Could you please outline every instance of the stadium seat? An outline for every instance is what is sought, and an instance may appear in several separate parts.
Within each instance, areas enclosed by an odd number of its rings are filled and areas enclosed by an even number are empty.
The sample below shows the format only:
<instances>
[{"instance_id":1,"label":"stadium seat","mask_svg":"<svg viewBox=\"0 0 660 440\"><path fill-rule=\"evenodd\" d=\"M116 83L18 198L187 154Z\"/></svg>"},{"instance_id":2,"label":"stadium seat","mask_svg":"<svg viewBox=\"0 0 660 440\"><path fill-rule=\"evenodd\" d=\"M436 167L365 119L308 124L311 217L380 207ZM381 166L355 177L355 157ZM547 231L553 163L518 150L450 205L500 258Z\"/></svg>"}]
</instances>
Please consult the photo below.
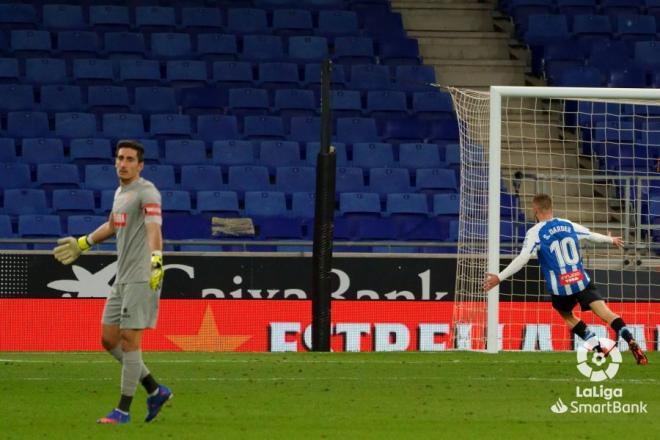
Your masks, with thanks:
<instances>
[{"instance_id":1,"label":"stadium seat","mask_svg":"<svg viewBox=\"0 0 660 440\"><path fill-rule=\"evenodd\" d=\"M634 58L635 62L638 66L651 70L654 70L660 67L660 43L653 41L647 41L645 42L635 42Z\"/></svg>"},{"instance_id":2,"label":"stadium seat","mask_svg":"<svg viewBox=\"0 0 660 440\"><path fill-rule=\"evenodd\" d=\"M25 80L30 83L37 84L62 84L67 82L66 65L65 60L52 58L30 58L25 61Z\"/></svg>"},{"instance_id":3,"label":"stadium seat","mask_svg":"<svg viewBox=\"0 0 660 440\"><path fill-rule=\"evenodd\" d=\"M150 129L151 135L160 138L168 139L183 138L190 138L192 134L191 119L189 115L173 114L155 114L150 116Z\"/></svg>"},{"instance_id":4,"label":"stadium seat","mask_svg":"<svg viewBox=\"0 0 660 440\"><path fill-rule=\"evenodd\" d=\"M203 7L183 7L181 10L181 25L188 33L215 32L219 32L221 29L224 21L222 12L219 8Z\"/></svg>"},{"instance_id":5,"label":"stadium seat","mask_svg":"<svg viewBox=\"0 0 660 440\"><path fill-rule=\"evenodd\" d=\"M231 114L239 116L254 115L266 115L269 110L269 104L268 93L266 90L254 88L235 88L229 90L228 99L228 103Z\"/></svg>"},{"instance_id":6,"label":"stadium seat","mask_svg":"<svg viewBox=\"0 0 660 440\"><path fill-rule=\"evenodd\" d=\"M173 30L176 26L175 9L172 7L148 6L138 6L135 10L135 26L142 32L167 32Z\"/></svg>"},{"instance_id":7,"label":"stadium seat","mask_svg":"<svg viewBox=\"0 0 660 440\"><path fill-rule=\"evenodd\" d=\"M373 168L369 170L369 187L371 191L383 195L391 193L409 193L414 191L411 185L410 174L407 168L380 168Z\"/></svg>"},{"instance_id":8,"label":"stadium seat","mask_svg":"<svg viewBox=\"0 0 660 440\"><path fill-rule=\"evenodd\" d=\"M310 63L319 62L328 57L328 42L326 38L314 36L294 36L289 38L288 55L289 62L304 63Z\"/></svg>"},{"instance_id":9,"label":"stadium seat","mask_svg":"<svg viewBox=\"0 0 660 440\"><path fill-rule=\"evenodd\" d=\"M458 185L456 180L456 176L453 170L441 168L425 168L423 169L418 169L416 173L416 188L421 191L428 190L434 193L450 192L451 193L458 193Z\"/></svg>"},{"instance_id":10,"label":"stadium seat","mask_svg":"<svg viewBox=\"0 0 660 440\"><path fill-rule=\"evenodd\" d=\"M314 167L296 166L282 166L276 168L276 189L283 192L289 193L298 191L311 190L315 189L316 177L316 171Z\"/></svg>"},{"instance_id":11,"label":"stadium seat","mask_svg":"<svg viewBox=\"0 0 660 440\"><path fill-rule=\"evenodd\" d=\"M166 65L166 80L171 86L179 88L184 87L202 86L206 84L208 80L208 77L206 69L206 63L202 61L178 60L180 61L168 61Z\"/></svg>"},{"instance_id":12,"label":"stadium seat","mask_svg":"<svg viewBox=\"0 0 660 440\"><path fill-rule=\"evenodd\" d=\"M153 33L151 36L151 56L156 59L164 60L179 59L184 59L192 57L192 42L189 34L183 33Z\"/></svg>"},{"instance_id":13,"label":"stadium seat","mask_svg":"<svg viewBox=\"0 0 660 440\"><path fill-rule=\"evenodd\" d=\"M428 135L428 125L427 121L416 119L418 118L403 118L401 119L386 120L384 126L382 136L383 140L394 144L405 143L422 143Z\"/></svg>"},{"instance_id":14,"label":"stadium seat","mask_svg":"<svg viewBox=\"0 0 660 440\"><path fill-rule=\"evenodd\" d=\"M367 112L371 117L387 119L408 117L408 113L405 93L397 91L369 91L367 94Z\"/></svg>"},{"instance_id":15,"label":"stadium seat","mask_svg":"<svg viewBox=\"0 0 660 440\"><path fill-rule=\"evenodd\" d=\"M379 56L380 63L388 66L407 65L417 65L421 64L421 59L417 39L411 38L398 38L396 39L380 43Z\"/></svg>"},{"instance_id":16,"label":"stadium seat","mask_svg":"<svg viewBox=\"0 0 660 440\"><path fill-rule=\"evenodd\" d=\"M5 189L28 188L32 185L29 166L27 164L17 163L0 163L0 189Z\"/></svg>"},{"instance_id":17,"label":"stadium seat","mask_svg":"<svg viewBox=\"0 0 660 440\"><path fill-rule=\"evenodd\" d=\"M527 30L528 19L530 15L550 14L553 12L554 6L549 0L519 0L517 1L511 1L510 4L509 12L516 26L518 35L524 36Z\"/></svg>"},{"instance_id":18,"label":"stadium seat","mask_svg":"<svg viewBox=\"0 0 660 440\"><path fill-rule=\"evenodd\" d=\"M65 163L64 147L61 139L55 138L25 138L22 142L22 152L21 157L22 161L31 164Z\"/></svg>"},{"instance_id":19,"label":"stadium seat","mask_svg":"<svg viewBox=\"0 0 660 440\"><path fill-rule=\"evenodd\" d=\"M243 61L215 61L212 66L213 72L213 81L224 87L244 88L248 88L252 87L255 80L251 63Z\"/></svg>"},{"instance_id":20,"label":"stadium seat","mask_svg":"<svg viewBox=\"0 0 660 440\"><path fill-rule=\"evenodd\" d=\"M219 190L223 188L223 182L221 169L219 166L207 165L184 165L181 169L181 185L182 189L199 191L204 190Z\"/></svg>"},{"instance_id":21,"label":"stadium seat","mask_svg":"<svg viewBox=\"0 0 660 440\"><path fill-rule=\"evenodd\" d=\"M20 29L10 31L10 51L15 56L20 57L31 56L29 57L48 56L52 48L50 34L48 31L38 30L31 30Z\"/></svg>"},{"instance_id":22,"label":"stadium seat","mask_svg":"<svg viewBox=\"0 0 660 440\"><path fill-rule=\"evenodd\" d=\"M85 215L69 215L67 218L67 234L75 237L87 234L91 231L95 230L109 219L105 216Z\"/></svg>"},{"instance_id":23,"label":"stadium seat","mask_svg":"<svg viewBox=\"0 0 660 440\"><path fill-rule=\"evenodd\" d=\"M292 204L291 215L295 218L308 220L314 218L315 208L315 193L311 192L294 192L292 195Z\"/></svg>"},{"instance_id":24,"label":"stadium seat","mask_svg":"<svg viewBox=\"0 0 660 440\"><path fill-rule=\"evenodd\" d=\"M140 86L159 85L161 81L159 62L155 60L120 60L120 69L119 77L124 86Z\"/></svg>"},{"instance_id":25,"label":"stadium seat","mask_svg":"<svg viewBox=\"0 0 660 440\"><path fill-rule=\"evenodd\" d=\"M349 85L351 89L366 90L389 90L393 85L388 68L386 66L371 64L369 65L355 65L351 66L351 77Z\"/></svg>"},{"instance_id":26,"label":"stadium seat","mask_svg":"<svg viewBox=\"0 0 660 440\"><path fill-rule=\"evenodd\" d=\"M113 5L90 5L89 10L89 15L90 27L99 32L120 31L127 31L130 27L129 9L127 6Z\"/></svg>"},{"instance_id":27,"label":"stadium seat","mask_svg":"<svg viewBox=\"0 0 660 440\"><path fill-rule=\"evenodd\" d=\"M244 191L268 191L270 187L269 177L267 168L262 166L230 166L228 170L228 185L231 190Z\"/></svg>"},{"instance_id":28,"label":"stadium seat","mask_svg":"<svg viewBox=\"0 0 660 440\"><path fill-rule=\"evenodd\" d=\"M192 212L192 204L190 194L188 191L174 190L165 190L161 192L163 216L173 213L184 213L188 214Z\"/></svg>"},{"instance_id":29,"label":"stadium seat","mask_svg":"<svg viewBox=\"0 0 660 440\"><path fill-rule=\"evenodd\" d=\"M619 39L630 42L633 41L641 41L654 40L656 37L656 22L655 17L646 15L618 15L616 28Z\"/></svg>"},{"instance_id":30,"label":"stadium seat","mask_svg":"<svg viewBox=\"0 0 660 440\"><path fill-rule=\"evenodd\" d=\"M351 144L358 142L377 142L380 140L377 133L376 121L372 118L339 118L337 121L337 138L339 141Z\"/></svg>"},{"instance_id":31,"label":"stadium seat","mask_svg":"<svg viewBox=\"0 0 660 440\"><path fill-rule=\"evenodd\" d=\"M56 215L40 215L25 214L19 215L18 222L18 236L26 238L27 237L61 237L62 233L60 221L60 217Z\"/></svg>"},{"instance_id":32,"label":"stadium seat","mask_svg":"<svg viewBox=\"0 0 660 440\"><path fill-rule=\"evenodd\" d=\"M413 92L412 110L416 117L420 119L444 119L449 116L453 117L453 108L451 95L448 93L437 91L430 91L426 92Z\"/></svg>"},{"instance_id":33,"label":"stadium seat","mask_svg":"<svg viewBox=\"0 0 660 440\"><path fill-rule=\"evenodd\" d=\"M128 91L126 87L119 86L99 85L97 86L89 86L87 90L87 99L89 110L96 113L109 113L126 112L130 111L130 103Z\"/></svg>"},{"instance_id":34,"label":"stadium seat","mask_svg":"<svg viewBox=\"0 0 660 440\"><path fill-rule=\"evenodd\" d=\"M249 141L229 140L218 140L213 142L212 160L215 163L223 165L244 165L253 164L255 161L254 148L253 143Z\"/></svg>"},{"instance_id":35,"label":"stadium seat","mask_svg":"<svg viewBox=\"0 0 660 440\"><path fill-rule=\"evenodd\" d=\"M83 15L83 11L81 5L55 4L48 4L43 6L43 24L46 29L59 29L66 30L85 29L88 27Z\"/></svg>"},{"instance_id":36,"label":"stadium seat","mask_svg":"<svg viewBox=\"0 0 660 440\"><path fill-rule=\"evenodd\" d=\"M353 146L353 158L352 165L357 167L368 168L380 168L393 166L394 162L394 153L392 145L388 143L355 143Z\"/></svg>"},{"instance_id":37,"label":"stadium seat","mask_svg":"<svg viewBox=\"0 0 660 440\"><path fill-rule=\"evenodd\" d=\"M207 162L206 149L205 143L200 140L176 139L173 139L165 141L165 162L169 164L176 165L203 164Z\"/></svg>"},{"instance_id":38,"label":"stadium seat","mask_svg":"<svg viewBox=\"0 0 660 440\"><path fill-rule=\"evenodd\" d=\"M227 29L228 33L237 34L266 34L270 33L268 28L266 11L261 9L247 8L230 8L227 12Z\"/></svg>"},{"instance_id":39,"label":"stadium seat","mask_svg":"<svg viewBox=\"0 0 660 440\"><path fill-rule=\"evenodd\" d=\"M201 115L197 117L197 132L196 137L207 142L211 142L224 139L240 139L241 137L238 131L238 124L236 116L222 115Z\"/></svg>"},{"instance_id":40,"label":"stadium seat","mask_svg":"<svg viewBox=\"0 0 660 440\"><path fill-rule=\"evenodd\" d=\"M37 22L37 12L33 4L23 4L15 2L7 3L0 4L0 27L7 29L16 28L26 29L35 27Z\"/></svg>"},{"instance_id":41,"label":"stadium seat","mask_svg":"<svg viewBox=\"0 0 660 440\"><path fill-rule=\"evenodd\" d=\"M80 184L80 178L77 166L73 164L65 164L61 163L47 164L37 164L36 182L44 189L65 188L78 188Z\"/></svg>"},{"instance_id":42,"label":"stadium seat","mask_svg":"<svg viewBox=\"0 0 660 440\"><path fill-rule=\"evenodd\" d=\"M557 11L561 14L576 18L579 15L590 15L595 13L597 8L596 0L557 0Z\"/></svg>"},{"instance_id":43,"label":"stadium seat","mask_svg":"<svg viewBox=\"0 0 660 440\"><path fill-rule=\"evenodd\" d=\"M580 67L584 65L586 57L580 46L576 46L574 41L561 41L559 42L546 44L543 49L543 56L542 63L544 67L544 72L548 83L554 83L561 72L569 68Z\"/></svg>"},{"instance_id":44,"label":"stadium seat","mask_svg":"<svg viewBox=\"0 0 660 440\"><path fill-rule=\"evenodd\" d=\"M347 152L347 148L345 144L340 142L332 142L331 146L332 145L335 149L336 159L336 164L340 167L344 167L348 166ZM315 166L317 163L318 154L320 150L320 142L306 142L306 162L310 165Z\"/></svg>"},{"instance_id":45,"label":"stadium seat","mask_svg":"<svg viewBox=\"0 0 660 440\"><path fill-rule=\"evenodd\" d=\"M13 58L0 58L0 83L14 83L18 82L19 74L19 67L18 60Z\"/></svg>"},{"instance_id":46,"label":"stadium seat","mask_svg":"<svg viewBox=\"0 0 660 440\"><path fill-rule=\"evenodd\" d=\"M198 191L196 196L197 202L197 210L199 213L236 217L240 215L238 196L236 192L232 191Z\"/></svg>"},{"instance_id":47,"label":"stadium seat","mask_svg":"<svg viewBox=\"0 0 660 440\"><path fill-rule=\"evenodd\" d=\"M572 87L598 87L603 85L604 81L601 73L596 67L586 67L582 67L568 68L559 74L557 79L553 85L557 86Z\"/></svg>"},{"instance_id":48,"label":"stadium seat","mask_svg":"<svg viewBox=\"0 0 660 440\"><path fill-rule=\"evenodd\" d=\"M450 194L446 193L444 194L435 194L433 197L433 215L440 216L448 216L458 218L460 206L459 201L459 194Z\"/></svg>"},{"instance_id":49,"label":"stadium seat","mask_svg":"<svg viewBox=\"0 0 660 440\"><path fill-rule=\"evenodd\" d=\"M51 113L62 112L80 112L84 111L86 106L83 103L81 87L72 85L46 85L41 87L40 94L40 109L45 112Z\"/></svg>"},{"instance_id":50,"label":"stadium seat","mask_svg":"<svg viewBox=\"0 0 660 440\"><path fill-rule=\"evenodd\" d=\"M114 81L113 61L101 59L75 59L73 62L73 78L78 85L99 85L104 84L111 85Z\"/></svg>"},{"instance_id":51,"label":"stadium seat","mask_svg":"<svg viewBox=\"0 0 660 440\"><path fill-rule=\"evenodd\" d=\"M73 162L80 165L85 165L95 163L109 163L113 157L113 151L109 140L102 138L84 138L82 139L72 139L70 143L70 157Z\"/></svg>"},{"instance_id":52,"label":"stadium seat","mask_svg":"<svg viewBox=\"0 0 660 440\"><path fill-rule=\"evenodd\" d=\"M35 105L34 91L32 85L10 84L0 84L0 96L2 96L2 100L0 100L0 111L4 112L19 111L29 111L34 110Z\"/></svg>"},{"instance_id":53,"label":"stadium seat","mask_svg":"<svg viewBox=\"0 0 660 440\"><path fill-rule=\"evenodd\" d=\"M612 69L609 74L609 78L606 85L609 87L628 88L626 87L635 88L643 88L647 86L646 81L646 74L644 70L630 65L629 67Z\"/></svg>"},{"instance_id":54,"label":"stadium seat","mask_svg":"<svg viewBox=\"0 0 660 440\"><path fill-rule=\"evenodd\" d=\"M594 67L607 76L612 69L616 69L622 66L628 66L633 64L628 52L626 43L622 41L611 41L611 42L595 44L591 48L588 59L588 66ZM557 80L560 72L558 72L551 78L553 82ZM561 70L570 70L570 68L565 67ZM575 65L570 67L575 69Z\"/></svg>"},{"instance_id":55,"label":"stadium seat","mask_svg":"<svg viewBox=\"0 0 660 440\"><path fill-rule=\"evenodd\" d=\"M429 91L429 84L436 83L436 78L434 69L432 66L422 65L405 65L401 66L397 66L395 71L396 85L398 89L408 91Z\"/></svg>"},{"instance_id":56,"label":"stadium seat","mask_svg":"<svg viewBox=\"0 0 660 440\"><path fill-rule=\"evenodd\" d=\"M643 5L643 0L603 0L601 3L601 13L612 17L625 16L629 16L641 13Z\"/></svg>"},{"instance_id":57,"label":"stadium seat","mask_svg":"<svg viewBox=\"0 0 660 440\"><path fill-rule=\"evenodd\" d=\"M176 113L178 110L174 88L166 87L137 87L135 90L135 108L136 112L144 114L165 113Z\"/></svg>"},{"instance_id":58,"label":"stadium seat","mask_svg":"<svg viewBox=\"0 0 660 440\"><path fill-rule=\"evenodd\" d=\"M10 238L14 237L11 219L9 215L4 214L0 214L0 238Z\"/></svg>"},{"instance_id":59,"label":"stadium seat","mask_svg":"<svg viewBox=\"0 0 660 440\"><path fill-rule=\"evenodd\" d=\"M361 168L353 167L338 167L336 173L336 192L340 193L349 192L361 192L365 190L364 175Z\"/></svg>"},{"instance_id":60,"label":"stadium seat","mask_svg":"<svg viewBox=\"0 0 660 440\"><path fill-rule=\"evenodd\" d=\"M279 61L285 58L282 40L281 37L269 35L246 35L243 39L243 50L241 55L241 59L258 62L269 61Z\"/></svg>"},{"instance_id":61,"label":"stadium seat","mask_svg":"<svg viewBox=\"0 0 660 440\"><path fill-rule=\"evenodd\" d=\"M258 236L263 239L280 238L300 238L301 234L301 229L300 222L294 219L287 218L288 214L286 207L285 194L278 192L259 192L251 191L245 193L245 215L253 218L256 224L257 232Z\"/></svg>"},{"instance_id":62,"label":"stadium seat","mask_svg":"<svg viewBox=\"0 0 660 440\"><path fill-rule=\"evenodd\" d=\"M50 132L48 122L47 113L22 111L23 112L9 112L7 115L7 135L20 138L41 137L47 137Z\"/></svg>"},{"instance_id":63,"label":"stadium seat","mask_svg":"<svg viewBox=\"0 0 660 440\"><path fill-rule=\"evenodd\" d=\"M375 193L351 192L344 192L340 194L339 201L339 213L343 216L356 213L363 214L373 214L380 215L381 211L381 207L379 195Z\"/></svg>"},{"instance_id":64,"label":"stadium seat","mask_svg":"<svg viewBox=\"0 0 660 440\"><path fill-rule=\"evenodd\" d=\"M430 121L429 123L428 142L448 141L458 141L459 137L459 129L457 120L451 119Z\"/></svg>"},{"instance_id":65,"label":"stadium seat","mask_svg":"<svg viewBox=\"0 0 660 440\"><path fill-rule=\"evenodd\" d=\"M94 32L70 31L66 31L57 33L57 48L61 55L67 58L91 58L96 56L100 51L100 47L98 35Z\"/></svg>"},{"instance_id":66,"label":"stadium seat","mask_svg":"<svg viewBox=\"0 0 660 440\"><path fill-rule=\"evenodd\" d=\"M312 33L313 29L313 24L312 15L310 11L302 9L279 9L273 11L273 33L280 36L301 35L308 35Z\"/></svg>"},{"instance_id":67,"label":"stadium seat","mask_svg":"<svg viewBox=\"0 0 660 440\"><path fill-rule=\"evenodd\" d=\"M356 35L359 33L358 20L357 14L352 11L345 11L338 10L334 11L319 11L319 18L318 35L329 37Z\"/></svg>"},{"instance_id":68,"label":"stadium seat","mask_svg":"<svg viewBox=\"0 0 660 440\"><path fill-rule=\"evenodd\" d=\"M145 165L140 176L152 182L160 189L176 189L174 166L170 165L165 165L149 164Z\"/></svg>"},{"instance_id":69,"label":"stadium seat","mask_svg":"<svg viewBox=\"0 0 660 440\"><path fill-rule=\"evenodd\" d=\"M118 185L118 177L114 165L93 164L85 166L85 179L83 183L83 188L94 190L104 190L115 189Z\"/></svg>"},{"instance_id":70,"label":"stadium seat","mask_svg":"<svg viewBox=\"0 0 660 440\"><path fill-rule=\"evenodd\" d=\"M254 115L252 116L246 116L244 120L244 135L246 139L261 140L284 140L286 136L282 118L275 116L260 116Z\"/></svg>"},{"instance_id":71,"label":"stadium seat","mask_svg":"<svg viewBox=\"0 0 660 440\"><path fill-rule=\"evenodd\" d=\"M119 183L115 177L114 186L115 189L107 189L114 187L110 184L107 188L100 191L101 195L101 206L97 213L103 214L107 217L111 210L112 210L116 188Z\"/></svg>"},{"instance_id":72,"label":"stadium seat","mask_svg":"<svg viewBox=\"0 0 660 440\"><path fill-rule=\"evenodd\" d=\"M289 166L299 166L301 162L300 148L298 142L288 141L262 141L260 145L259 161L261 165L270 167Z\"/></svg>"},{"instance_id":73,"label":"stadium seat","mask_svg":"<svg viewBox=\"0 0 660 440\"><path fill-rule=\"evenodd\" d=\"M315 116L318 105L314 94L311 90L293 89L281 89L275 91L274 105L273 108L276 113L285 118L289 118L295 116Z\"/></svg>"},{"instance_id":74,"label":"stadium seat","mask_svg":"<svg viewBox=\"0 0 660 440\"><path fill-rule=\"evenodd\" d=\"M574 15L573 20L572 31L575 37L583 48L590 47L593 42L598 41L609 41L613 36L613 32L612 25L608 17L600 15L584 14Z\"/></svg>"},{"instance_id":75,"label":"stadium seat","mask_svg":"<svg viewBox=\"0 0 660 440\"><path fill-rule=\"evenodd\" d=\"M186 87L180 90L180 103L183 113L193 116L219 114L224 113L224 109L227 105L227 97L226 90L216 87Z\"/></svg>"},{"instance_id":76,"label":"stadium seat","mask_svg":"<svg viewBox=\"0 0 660 440\"><path fill-rule=\"evenodd\" d=\"M97 122L95 116L90 113L83 113L67 112L55 114L55 134L60 137L68 139L77 138L95 137L97 133Z\"/></svg>"},{"instance_id":77,"label":"stadium seat","mask_svg":"<svg viewBox=\"0 0 660 440\"><path fill-rule=\"evenodd\" d=\"M444 157L444 153L441 155L439 147L437 144L425 143L403 143L399 145L399 166L411 169L415 169L427 167L437 168L442 166Z\"/></svg>"},{"instance_id":78,"label":"stadium seat","mask_svg":"<svg viewBox=\"0 0 660 440\"><path fill-rule=\"evenodd\" d=\"M16 150L15 139L11 138L0 138L0 164L16 162L18 158Z\"/></svg>"},{"instance_id":79,"label":"stadium seat","mask_svg":"<svg viewBox=\"0 0 660 440\"><path fill-rule=\"evenodd\" d=\"M271 89L290 88L297 88L300 82L297 64L292 63L276 62L269 62L267 63L260 63L258 69L258 82L260 87Z\"/></svg>"},{"instance_id":80,"label":"stadium seat","mask_svg":"<svg viewBox=\"0 0 660 440\"><path fill-rule=\"evenodd\" d=\"M143 34L131 32L109 32L104 35L104 48L109 57L114 58L120 58L124 59L129 58L143 58L146 54L146 45Z\"/></svg>"},{"instance_id":81,"label":"stadium seat","mask_svg":"<svg viewBox=\"0 0 660 440\"><path fill-rule=\"evenodd\" d=\"M359 91L351 90L331 90L331 99L330 99L333 117L347 117L356 118L362 116L363 113L362 108L361 96Z\"/></svg>"},{"instance_id":82,"label":"stadium seat","mask_svg":"<svg viewBox=\"0 0 660 440\"><path fill-rule=\"evenodd\" d=\"M338 63L347 64L367 64L374 63L375 59L374 48L374 44L372 38L364 37L351 36L349 37L336 37L334 44L334 53L333 60Z\"/></svg>"},{"instance_id":83,"label":"stadium seat","mask_svg":"<svg viewBox=\"0 0 660 440\"><path fill-rule=\"evenodd\" d=\"M103 132L105 136L114 139L140 138L145 136L144 123L142 115L136 114L118 113L103 114Z\"/></svg>"},{"instance_id":84,"label":"stadium seat","mask_svg":"<svg viewBox=\"0 0 660 440\"><path fill-rule=\"evenodd\" d=\"M46 198L46 191L39 189L6 189L4 193L4 213L11 215L40 214L49 214L50 210L47 205Z\"/></svg>"},{"instance_id":85,"label":"stadium seat","mask_svg":"<svg viewBox=\"0 0 660 440\"><path fill-rule=\"evenodd\" d=\"M95 210L94 193L92 190L69 189L57 189L53 191L53 210L59 215L82 214L93 214Z\"/></svg>"},{"instance_id":86,"label":"stadium seat","mask_svg":"<svg viewBox=\"0 0 660 440\"><path fill-rule=\"evenodd\" d=\"M567 18L566 16L561 15L535 14L529 16L526 31L524 35L524 41L531 46L541 46L546 43L560 41L569 39L570 35Z\"/></svg>"},{"instance_id":87,"label":"stadium seat","mask_svg":"<svg viewBox=\"0 0 660 440\"><path fill-rule=\"evenodd\" d=\"M290 123L290 134L288 139L301 142L318 141L320 140L320 118L316 117L310 117L296 116L291 118Z\"/></svg>"},{"instance_id":88,"label":"stadium seat","mask_svg":"<svg viewBox=\"0 0 660 440\"><path fill-rule=\"evenodd\" d=\"M204 60L236 60L238 55L238 47L236 35L230 34L208 33L210 34L199 34L197 38L197 55Z\"/></svg>"},{"instance_id":89,"label":"stadium seat","mask_svg":"<svg viewBox=\"0 0 660 440\"><path fill-rule=\"evenodd\" d=\"M424 216L428 216L429 212L428 204L426 196L422 194L410 193L393 193L391 194L387 194L386 201L386 209L385 213L389 215L408 214L412 214Z\"/></svg>"}]
</instances>

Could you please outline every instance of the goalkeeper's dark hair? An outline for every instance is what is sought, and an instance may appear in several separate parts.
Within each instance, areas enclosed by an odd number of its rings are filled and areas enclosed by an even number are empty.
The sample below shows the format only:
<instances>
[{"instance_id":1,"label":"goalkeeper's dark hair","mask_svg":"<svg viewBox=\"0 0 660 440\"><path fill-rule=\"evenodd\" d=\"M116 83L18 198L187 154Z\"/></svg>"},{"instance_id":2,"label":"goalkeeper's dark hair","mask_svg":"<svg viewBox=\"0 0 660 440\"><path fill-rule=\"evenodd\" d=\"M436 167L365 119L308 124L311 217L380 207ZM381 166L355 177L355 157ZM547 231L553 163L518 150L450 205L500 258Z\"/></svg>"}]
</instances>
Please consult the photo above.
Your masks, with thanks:
<instances>
[{"instance_id":1,"label":"goalkeeper's dark hair","mask_svg":"<svg viewBox=\"0 0 660 440\"><path fill-rule=\"evenodd\" d=\"M144 147L139 141L135 140L119 140L117 144L116 151L117 152L122 148L129 148L135 150L137 153L138 162L144 162Z\"/></svg>"},{"instance_id":2,"label":"goalkeeper's dark hair","mask_svg":"<svg viewBox=\"0 0 660 440\"><path fill-rule=\"evenodd\" d=\"M551 197L547 194L542 193L540 194L535 195L532 201L538 208L544 211L548 211L552 209L552 201Z\"/></svg>"}]
</instances>

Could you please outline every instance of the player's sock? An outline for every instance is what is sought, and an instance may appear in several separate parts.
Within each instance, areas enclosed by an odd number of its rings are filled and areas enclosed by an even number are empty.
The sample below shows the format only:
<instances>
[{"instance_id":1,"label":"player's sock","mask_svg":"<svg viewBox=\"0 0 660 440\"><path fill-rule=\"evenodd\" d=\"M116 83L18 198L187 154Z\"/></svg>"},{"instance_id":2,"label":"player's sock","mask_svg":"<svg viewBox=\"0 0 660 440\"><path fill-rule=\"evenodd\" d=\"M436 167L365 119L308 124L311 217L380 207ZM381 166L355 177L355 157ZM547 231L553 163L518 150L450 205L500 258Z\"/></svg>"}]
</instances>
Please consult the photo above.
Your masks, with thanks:
<instances>
[{"instance_id":1,"label":"player's sock","mask_svg":"<svg viewBox=\"0 0 660 440\"><path fill-rule=\"evenodd\" d=\"M633 338L631 331L627 328L625 323L622 318L618 317L611 322L611 328L616 332L617 338L620 337L624 339L629 344Z\"/></svg>"},{"instance_id":2,"label":"player's sock","mask_svg":"<svg viewBox=\"0 0 660 440\"><path fill-rule=\"evenodd\" d=\"M140 374L142 366L142 358L140 349L123 353L122 366L121 389L121 394L122 394L118 408L123 411L129 411L131 401L137 387L140 378Z\"/></svg>"},{"instance_id":3,"label":"player's sock","mask_svg":"<svg viewBox=\"0 0 660 440\"><path fill-rule=\"evenodd\" d=\"M580 320L571 330L575 334L585 341L588 346L593 348L593 350L597 351L601 351L600 343L594 332L589 329L584 321Z\"/></svg>"},{"instance_id":4,"label":"player's sock","mask_svg":"<svg viewBox=\"0 0 660 440\"><path fill-rule=\"evenodd\" d=\"M155 380L151 374L147 374L147 376L143 377L141 380L142 385L150 396L156 395L158 392L159 388L158 384Z\"/></svg>"},{"instance_id":5,"label":"player's sock","mask_svg":"<svg viewBox=\"0 0 660 440\"><path fill-rule=\"evenodd\" d=\"M140 374L140 380L147 393L151 395L157 392L158 388L158 384L155 380L146 366L142 361L142 366ZM120 345L119 345L108 351L110 354L121 363L123 363L123 355L124 353Z\"/></svg>"}]
</instances>

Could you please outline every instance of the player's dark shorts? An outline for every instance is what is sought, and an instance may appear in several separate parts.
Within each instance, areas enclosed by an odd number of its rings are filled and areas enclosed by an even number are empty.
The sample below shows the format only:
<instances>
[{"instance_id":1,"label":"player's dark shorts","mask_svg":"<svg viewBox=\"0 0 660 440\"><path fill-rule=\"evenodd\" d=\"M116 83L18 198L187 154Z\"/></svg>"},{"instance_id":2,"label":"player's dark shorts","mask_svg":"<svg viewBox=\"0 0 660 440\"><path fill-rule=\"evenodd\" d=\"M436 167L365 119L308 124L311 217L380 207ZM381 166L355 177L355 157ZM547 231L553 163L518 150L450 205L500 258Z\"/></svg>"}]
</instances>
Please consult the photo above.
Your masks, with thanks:
<instances>
[{"instance_id":1,"label":"player's dark shorts","mask_svg":"<svg viewBox=\"0 0 660 440\"><path fill-rule=\"evenodd\" d=\"M566 312L571 312L577 303L579 302L582 311L586 311L590 310L589 304L595 301L601 300L603 299L594 284L590 283L585 289L573 295L561 296L552 294L552 305L555 310Z\"/></svg>"}]
</instances>

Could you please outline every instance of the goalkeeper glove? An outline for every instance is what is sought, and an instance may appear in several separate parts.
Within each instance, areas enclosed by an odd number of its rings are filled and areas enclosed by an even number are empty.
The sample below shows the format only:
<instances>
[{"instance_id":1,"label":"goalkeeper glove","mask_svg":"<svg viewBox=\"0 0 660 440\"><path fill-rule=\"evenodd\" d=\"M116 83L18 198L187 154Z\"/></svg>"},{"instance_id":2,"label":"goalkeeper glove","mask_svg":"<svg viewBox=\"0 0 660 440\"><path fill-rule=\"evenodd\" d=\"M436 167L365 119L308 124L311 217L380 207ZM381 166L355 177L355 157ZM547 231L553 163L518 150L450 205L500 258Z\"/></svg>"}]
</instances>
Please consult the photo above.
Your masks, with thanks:
<instances>
[{"instance_id":1,"label":"goalkeeper glove","mask_svg":"<svg viewBox=\"0 0 660 440\"><path fill-rule=\"evenodd\" d=\"M55 247L53 251L54 257L63 264L68 265L74 262L79 257L81 253L87 251L93 245L93 241L87 236L80 236L77 240L73 237L69 236L58 240L58 246Z\"/></svg>"},{"instance_id":2,"label":"goalkeeper glove","mask_svg":"<svg viewBox=\"0 0 660 440\"><path fill-rule=\"evenodd\" d=\"M151 274L149 284L151 289L155 291L161 288L164 276L162 253L161 251L153 251L151 255Z\"/></svg>"}]
</instances>

